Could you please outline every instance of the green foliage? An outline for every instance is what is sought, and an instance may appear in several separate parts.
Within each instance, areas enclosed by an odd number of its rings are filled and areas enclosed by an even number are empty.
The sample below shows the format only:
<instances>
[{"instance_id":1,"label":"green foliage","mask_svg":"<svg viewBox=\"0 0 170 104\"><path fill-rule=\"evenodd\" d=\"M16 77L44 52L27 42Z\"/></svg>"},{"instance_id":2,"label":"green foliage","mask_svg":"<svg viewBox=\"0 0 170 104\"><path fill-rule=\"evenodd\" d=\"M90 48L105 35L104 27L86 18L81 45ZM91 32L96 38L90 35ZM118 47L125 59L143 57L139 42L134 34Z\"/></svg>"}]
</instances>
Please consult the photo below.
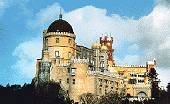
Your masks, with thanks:
<instances>
[{"instance_id":1,"label":"green foliage","mask_svg":"<svg viewBox=\"0 0 170 104\"><path fill-rule=\"evenodd\" d=\"M41 84L37 84L36 87L33 83L31 84L24 84L23 86L19 85L11 85L9 84L5 87L1 85L0 86L0 104L69 104L73 103L69 98L64 90L60 87L59 83L56 83L52 81L48 82L42 83ZM160 94L159 98L155 99L146 100L140 101L132 101L128 100L128 97L120 96L119 94L115 93L109 93L104 96L101 96L101 97L94 94L88 93L82 94L80 97L80 104L169 104L170 100L169 98L170 94L170 85L169 83L167 87L169 91L161 90L159 94Z\"/></svg>"},{"instance_id":2,"label":"green foliage","mask_svg":"<svg viewBox=\"0 0 170 104\"><path fill-rule=\"evenodd\" d=\"M121 98L119 94L115 93L110 93L106 95L101 97L100 102L99 104L121 104Z\"/></svg>"},{"instance_id":3,"label":"green foliage","mask_svg":"<svg viewBox=\"0 0 170 104\"><path fill-rule=\"evenodd\" d=\"M81 95L80 100L80 104L166 104L170 104L169 101L170 103L170 100L168 96L168 92L164 91L166 90L161 90L160 97L159 99L144 99L140 101L136 100L129 100L130 97L123 97L116 93L108 93L108 94L104 96L100 96L102 97L89 93L86 93Z\"/></svg>"},{"instance_id":4,"label":"green foliage","mask_svg":"<svg viewBox=\"0 0 170 104\"><path fill-rule=\"evenodd\" d=\"M84 93L86 94L82 94L80 97L80 103L83 104L121 104L121 98L118 94L110 93L104 96L102 96L100 97L90 93Z\"/></svg>"},{"instance_id":5,"label":"green foliage","mask_svg":"<svg viewBox=\"0 0 170 104\"><path fill-rule=\"evenodd\" d=\"M149 74L147 75L151 78L157 78L157 73L155 69L156 68L151 68Z\"/></svg>"},{"instance_id":6,"label":"green foliage","mask_svg":"<svg viewBox=\"0 0 170 104\"><path fill-rule=\"evenodd\" d=\"M64 97L64 94L63 96L61 92L60 94L60 90L62 90L59 84L54 82L47 82L39 84L35 87L34 84L24 84L21 88L21 85L11 85L10 87L9 83L6 87L0 86L0 104L69 104L71 101L67 98Z\"/></svg>"},{"instance_id":7,"label":"green foliage","mask_svg":"<svg viewBox=\"0 0 170 104\"><path fill-rule=\"evenodd\" d=\"M82 94L80 97L80 103L83 104L98 104L99 99L98 98L97 96L91 93L84 93L86 94Z\"/></svg>"}]
</instances>

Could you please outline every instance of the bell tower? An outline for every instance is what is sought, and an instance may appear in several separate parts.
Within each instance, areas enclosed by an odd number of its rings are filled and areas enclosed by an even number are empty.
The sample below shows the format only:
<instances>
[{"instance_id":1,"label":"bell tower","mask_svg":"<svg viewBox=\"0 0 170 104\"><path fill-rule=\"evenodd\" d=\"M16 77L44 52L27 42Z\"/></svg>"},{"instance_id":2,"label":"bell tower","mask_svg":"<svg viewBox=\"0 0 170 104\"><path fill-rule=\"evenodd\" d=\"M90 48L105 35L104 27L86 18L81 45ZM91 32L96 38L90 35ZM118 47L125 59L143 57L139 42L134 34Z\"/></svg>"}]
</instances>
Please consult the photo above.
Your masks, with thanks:
<instances>
[{"instance_id":1,"label":"bell tower","mask_svg":"<svg viewBox=\"0 0 170 104\"><path fill-rule=\"evenodd\" d=\"M105 36L104 37L100 37L100 44L106 46L108 49L108 63L110 67L114 65L115 65L115 63L113 59L113 55L114 49L112 47L113 41L113 37L109 36L111 37Z\"/></svg>"}]
</instances>

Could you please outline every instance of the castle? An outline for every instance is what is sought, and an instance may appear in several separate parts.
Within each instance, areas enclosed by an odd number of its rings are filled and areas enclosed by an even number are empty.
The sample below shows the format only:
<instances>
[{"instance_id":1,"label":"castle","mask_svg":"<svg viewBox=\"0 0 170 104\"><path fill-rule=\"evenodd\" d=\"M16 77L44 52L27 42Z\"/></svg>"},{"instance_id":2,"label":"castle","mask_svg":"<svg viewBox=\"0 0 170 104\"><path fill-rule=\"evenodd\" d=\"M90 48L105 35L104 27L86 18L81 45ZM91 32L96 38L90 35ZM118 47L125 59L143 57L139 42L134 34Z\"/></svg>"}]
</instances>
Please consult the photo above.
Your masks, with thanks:
<instances>
[{"instance_id":1,"label":"castle","mask_svg":"<svg viewBox=\"0 0 170 104\"><path fill-rule=\"evenodd\" d=\"M78 45L75 41L76 37L73 30L71 25L66 21L62 19L62 15L60 13L59 19L54 21L47 29L43 31L43 42L42 57L39 59L37 59L36 68L36 78L40 81L48 81L52 80L60 83L61 87L67 92L68 96L76 102L79 102L81 95L85 93L92 93L98 96L104 95L110 92L114 92L123 95L127 95L137 97L151 97L151 84L149 79L147 75L150 69L155 67L155 60L146 62L146 66L120 66L116 64L114 60L113 55L114 50L112 48L113 38L106 36L101 37L99 42L93 44L91 48L86 48L88 47Z\"/></svg>"}]
</instances>

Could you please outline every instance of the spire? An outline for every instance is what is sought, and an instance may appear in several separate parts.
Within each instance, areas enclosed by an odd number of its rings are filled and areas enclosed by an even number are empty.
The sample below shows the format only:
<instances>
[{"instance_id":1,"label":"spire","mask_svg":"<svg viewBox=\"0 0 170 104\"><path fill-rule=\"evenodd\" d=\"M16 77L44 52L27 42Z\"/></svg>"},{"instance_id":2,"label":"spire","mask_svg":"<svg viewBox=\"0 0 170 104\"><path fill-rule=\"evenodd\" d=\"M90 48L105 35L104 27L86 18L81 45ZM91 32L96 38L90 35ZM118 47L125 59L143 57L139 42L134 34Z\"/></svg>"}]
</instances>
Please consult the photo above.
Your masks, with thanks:
<instances>
[{"instance_id":1,"label":"spire","mask_svg":"<svg viewBox=\"0 0 170 104\"><path fill-rule=\"evenodd\" d=\"M62 18L61 9L60 7L60 12L59 17L60 21Z\"/></svg>"}]
</instances>

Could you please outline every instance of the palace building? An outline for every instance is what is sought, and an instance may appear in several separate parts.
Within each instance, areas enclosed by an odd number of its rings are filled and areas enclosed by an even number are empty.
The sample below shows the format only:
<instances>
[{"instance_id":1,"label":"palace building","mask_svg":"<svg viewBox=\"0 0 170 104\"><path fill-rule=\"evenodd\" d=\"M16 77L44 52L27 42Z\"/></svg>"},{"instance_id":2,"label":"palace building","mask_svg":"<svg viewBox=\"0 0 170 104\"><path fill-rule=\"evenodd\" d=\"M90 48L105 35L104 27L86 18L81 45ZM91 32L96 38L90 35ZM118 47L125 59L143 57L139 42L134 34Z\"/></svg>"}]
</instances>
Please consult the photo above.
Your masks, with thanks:
<instances>
[{"instance_id":1,"label":"palace building","mask_svg":"<svg viewBox=\"0 0 170 104\"><path fill-rule=\"evenodd\" d=\"M112 49L113 41L113 37L104 36L99 38L99 42L93 44L91 48L88 48L84 46L78 45L75 40L76 40L76 35L73 30L72 26L66 21L62 19L62 15L60 13L59 19L54 21L47 29L43 31L43 40L42 57L39 59L37 59L36 68L36 77L39 82L43 82L52 80L60 83L61 87L67 92L68 96L76 102L79 102L81 95L85 93L92 93L97 96L101 96L111 92L119 94L123 96L129 95L127 96L142 97L151 97L151 86L150 81L147 75L150 69L155 67L155 61L150 61L146 62L146 65L142 66L120 66L115 63L113 56L114 49Z\"/></svg>"}]
</instances>

